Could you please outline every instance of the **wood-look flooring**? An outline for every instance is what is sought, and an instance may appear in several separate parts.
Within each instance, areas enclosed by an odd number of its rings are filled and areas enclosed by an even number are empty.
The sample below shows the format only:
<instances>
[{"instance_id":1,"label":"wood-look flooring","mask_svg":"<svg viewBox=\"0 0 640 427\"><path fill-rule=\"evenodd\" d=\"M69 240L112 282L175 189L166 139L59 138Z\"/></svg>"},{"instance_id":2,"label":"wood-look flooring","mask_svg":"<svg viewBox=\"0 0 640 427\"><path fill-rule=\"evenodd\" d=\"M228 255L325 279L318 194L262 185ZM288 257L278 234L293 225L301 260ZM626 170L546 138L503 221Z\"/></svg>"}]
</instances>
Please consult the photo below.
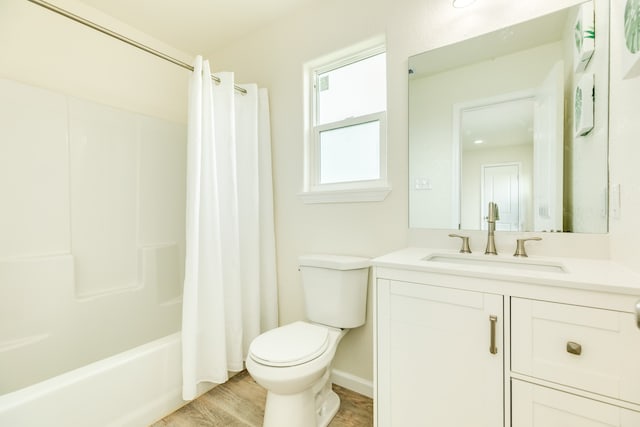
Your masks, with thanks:
<instances>
[{"instance_id":1,"label":"wood-look flooring","mask_svg":"<svg viewBox=\"0 0 640 427\"><path fill-rule=\"evenodd\" d=\"M266 397L266 391L253 380L246 370L232 377L227 383L217 386L207 393L159 421L155 423L150 427L211 427L215 426L234 427L262 427L262 422ZM373 425L373 403L371 399L334 384L333 388L340 398L341 402L340 409L329 425L331 427L367 427Z\"/></svg>"}]
</instances>

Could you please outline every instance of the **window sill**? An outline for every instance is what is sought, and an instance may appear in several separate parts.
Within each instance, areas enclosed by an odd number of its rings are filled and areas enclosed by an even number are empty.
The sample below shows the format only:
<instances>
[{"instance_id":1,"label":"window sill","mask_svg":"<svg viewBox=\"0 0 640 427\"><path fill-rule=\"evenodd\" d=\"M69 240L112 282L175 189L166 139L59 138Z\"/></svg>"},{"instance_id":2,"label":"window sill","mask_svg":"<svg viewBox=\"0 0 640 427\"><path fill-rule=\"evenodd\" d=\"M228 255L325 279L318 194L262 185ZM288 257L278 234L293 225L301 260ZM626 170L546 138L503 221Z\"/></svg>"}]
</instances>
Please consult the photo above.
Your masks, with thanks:
<instances>
[{"instance_id":1,"label":"window sill","mask_svg":"<svg viewBox=\"0 0 640 427\"><path fill-rule=\"evenodd\" d=\"M326 190L312 190L303 192L298 194L304 204L331 203L371 202L383 201L391 191L391 186L385 185L376 187L364 188L336 189Z\"/></svg>"}]
</instances>

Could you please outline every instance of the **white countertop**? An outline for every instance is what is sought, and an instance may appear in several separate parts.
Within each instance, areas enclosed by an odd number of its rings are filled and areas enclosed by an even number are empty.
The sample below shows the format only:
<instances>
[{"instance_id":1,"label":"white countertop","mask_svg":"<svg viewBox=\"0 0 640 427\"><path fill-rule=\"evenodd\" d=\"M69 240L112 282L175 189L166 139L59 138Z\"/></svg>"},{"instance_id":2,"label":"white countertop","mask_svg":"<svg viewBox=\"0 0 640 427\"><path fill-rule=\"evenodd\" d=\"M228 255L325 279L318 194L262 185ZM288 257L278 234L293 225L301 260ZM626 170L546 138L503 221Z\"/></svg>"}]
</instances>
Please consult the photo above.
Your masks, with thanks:
<instances>
[{"instance_id":1,"label":"white countertop","mask_svg":"<svg viewBox=\"0 0 640 427\"><path fill-rule=\"evenodd\" d=\"M370 261L374 267L428 272L480 278L521 282L551 286L560 286L570 288L634 295L640 295L640 274L609 260L579 258L530 256L526 258L517 258L510 255L484 255L483 253L461 254L456 251L430 248L411 247L380 256ZM563 267L563 271L538 271L525 268L514 268L501 266L464 264L466 258L473 262L494 261L486 264L498 264L502 262L510 264L537 264ZM425 260L431 257L442 257L440 256L456 258L450 262Z\"/></svg>"}]
</instances>

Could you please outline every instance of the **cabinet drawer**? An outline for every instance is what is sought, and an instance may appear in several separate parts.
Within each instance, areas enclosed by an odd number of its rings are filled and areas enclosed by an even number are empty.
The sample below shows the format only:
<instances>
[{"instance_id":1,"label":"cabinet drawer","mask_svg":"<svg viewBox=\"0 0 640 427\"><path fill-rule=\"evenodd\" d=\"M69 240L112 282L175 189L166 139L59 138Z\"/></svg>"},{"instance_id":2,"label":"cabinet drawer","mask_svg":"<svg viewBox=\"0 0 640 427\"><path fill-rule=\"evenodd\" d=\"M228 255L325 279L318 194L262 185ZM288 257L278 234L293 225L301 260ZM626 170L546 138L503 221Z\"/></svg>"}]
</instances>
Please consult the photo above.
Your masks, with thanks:
<instances>
[{"instance_id":1,"label":"cabinet drawer","mask_svg":"<svg viewBox=\"0 0 640 427\"><path fill-rule=\"evenodd\" d=\"M640 425L640 413L626 409L544 387L517 380L512 380L512 427L591 427L595 426L610 427L636 427Z\"/></svg>"},{"instance_id":2,"label":"cabinet drawer","mask_svg":"<svg viewBox=\"0 0 640 427\"><path fill-rule=\"evenodd\" d=\"M517 298L511 298L511 371L631 402L640 403L640 353L640 334L634 314L586 307Z\"/></svg>"}]
</instances>

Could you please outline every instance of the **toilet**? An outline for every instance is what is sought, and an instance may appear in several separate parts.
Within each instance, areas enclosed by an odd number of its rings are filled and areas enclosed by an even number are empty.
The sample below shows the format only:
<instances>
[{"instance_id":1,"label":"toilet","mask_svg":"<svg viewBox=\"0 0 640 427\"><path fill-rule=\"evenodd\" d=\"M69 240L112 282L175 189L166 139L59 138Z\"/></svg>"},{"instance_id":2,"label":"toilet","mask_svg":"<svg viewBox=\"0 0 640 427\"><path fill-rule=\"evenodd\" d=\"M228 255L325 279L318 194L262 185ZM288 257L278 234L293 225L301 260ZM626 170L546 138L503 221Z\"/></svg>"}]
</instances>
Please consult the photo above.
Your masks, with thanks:
<instances>
[{"instance_id":1,"label":"toilet","mask_svg":"<svg viewBox=\"0 0 640 427\"><path fill-rule=\"evenodd\" d=\"M349 329L361 326L365 323L368 276L370 262L368 258L338 255L318 255L302 255L298 259L303 289L307 321L297 321L268 331L255 338L251 343L246 361L246 368L255 381L267 390L263 427L326 427L340 407L339 397L332 391L331 364L340 341Z\"/></svg>"}]
</instances>

